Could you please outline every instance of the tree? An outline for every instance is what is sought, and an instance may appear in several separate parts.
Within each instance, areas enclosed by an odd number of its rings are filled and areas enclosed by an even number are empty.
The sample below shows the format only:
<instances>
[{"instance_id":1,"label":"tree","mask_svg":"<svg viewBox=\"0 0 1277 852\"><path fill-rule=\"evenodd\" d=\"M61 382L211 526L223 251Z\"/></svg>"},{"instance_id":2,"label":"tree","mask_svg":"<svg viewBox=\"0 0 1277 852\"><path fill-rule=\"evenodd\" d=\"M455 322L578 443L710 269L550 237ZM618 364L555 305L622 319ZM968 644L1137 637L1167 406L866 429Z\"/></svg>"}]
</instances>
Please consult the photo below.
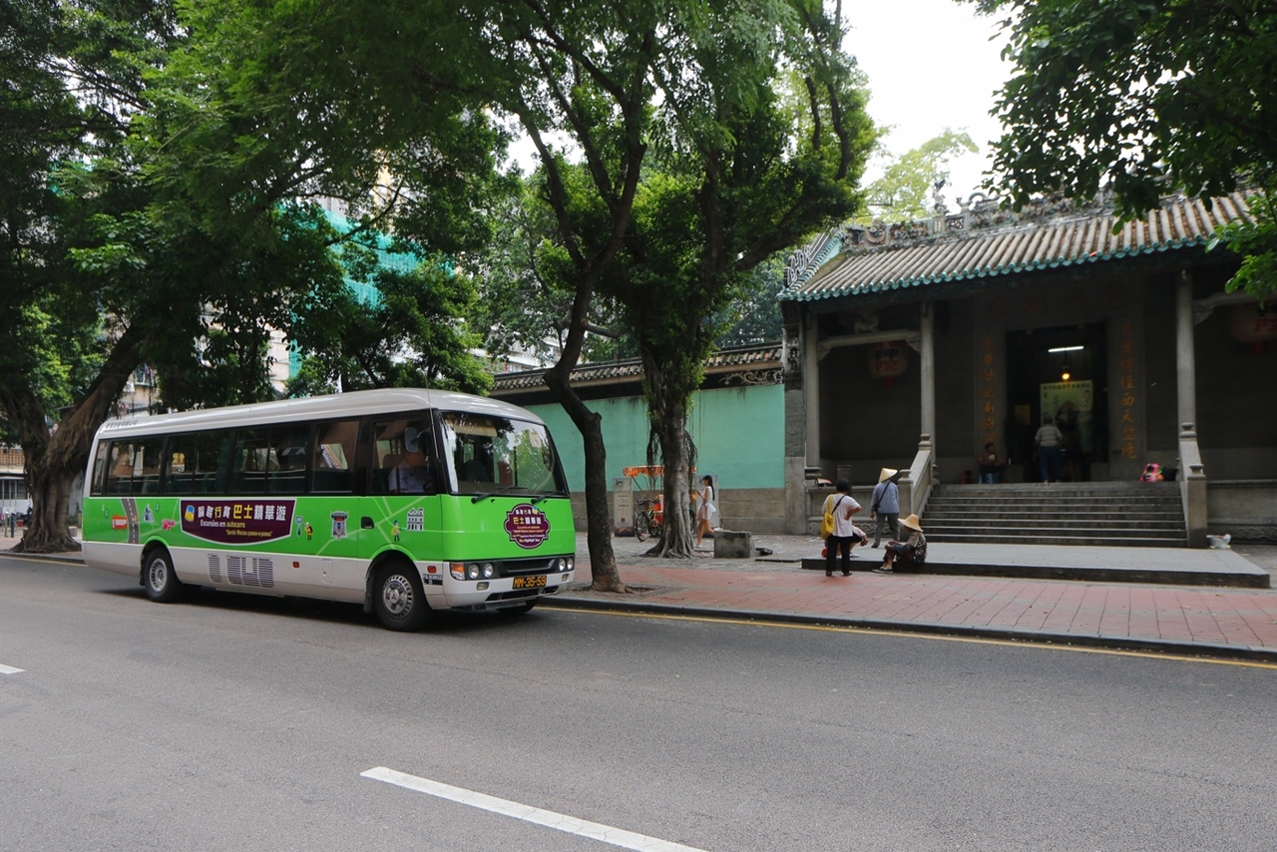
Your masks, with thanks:
<instances>
[{"instance_id":1,"label":"tree","mask_svg":"<svg viewBox=\"0 0 1277 852\"><path fill-rule=\"evenodd\" d=\"M875 218L899 222L929 219L934 213L931 193L949 181L949 161L965 152L976 152L978 148L967 133L947 129L939 135L897 157L879 149L886 165L883 174L869 185L866 191L869 209Z\"/></svg>"},{"instance_id":2,"label":"tree","mask_svg":"<svg viewBox=\"0 0 1277 852\"><path fill-rule=\"evenodd\" d=\"M665 505L683 505L690 488L689 471L694 454L686 430L691 398L702 382L704 365L723 329L723 310L746 291L755 268L819 228L849 216L862 202L856 188L875 135L853 59L840 50L846 32L837 15L827 16L819 3L799 2L742 12L735 7L690 19L667 42L681 46L652 69L661 94L654 162L641 184L619 274L607 278L606 289L623 306L625 322L637 339L644 368L647 407L664 466ZM654 555L691 555L691 529L686 512L669 513ZM784 99L786 74L799 78L805 98Z\"/></svg>"},{"instance_id":3,"label":"tree","mask_svg":"<svg viewBox=\"0 0 1277 852\"><path fill-rule=\"evenodd\" d=\"M784 259L778 254L749 272L742 282L739 294L719 317L714 317L714 322L725 329L715 343L715 348L754 345L782 340L783 325L779 296L784 287Z\"/></svg>"},{"instance_id":4,"label":"tree","mask_svg":"<svg viewBox=\"0 0 1277 852\"><path fill-rule=\"evenodd\" d=\"M0 93L0 249L0 373L0 410L18 436L26 459L25 473L36 514L18 550L56 550L73 548L65 523L72 478L84 469L89 439L136 366L145 334L103 320L92 272L83 270L74 249L94 245L104 217L123 208L136 209L135 185L114 179L129 116L144 103L144 72L160 65L175 31L167 4L142 1L68 3L46 0L6 3L0 18L0 63L6 83Z\"/></svg>"},{"instance_id":5,"label":"tree","mask_svg":"<svg viewBox=\"0 0 1277 852\"><path fill-rule=\"evenodd\" d=\"M1254 207L1257 222L1231 227L1221 239L1247 255L1241 271L1228 287L1244 287L1262 298L1273 293L1277 280L1269 274L1277 265L1277 225L1271 204L1277 188L1277 94L1272 71L1277 65L1277 5L1267 1L1175 0L1154 3L1144 0L975 0L983 12L1006 15L1003 28L1010 38L1004 53L1017 69L1005 86L995 109L1007 130L997 145L995 168L1017 206L1036 194L1060 190L1073 197L1092 197L1104 184L1113 186L1122 217L1134 218L1157 206L1160 196L1177 190L1207 198L1228 194L1247 182L1264 191Z\"/></svg>"},{"instance_id":6,"label":"tree","mask_svg":"<svg viewBox=\"0 0 1277 852\"><path fill-rule=\"evenodd\" d=\"M72 548L64 521L70 482L84 467L92 437L135 368L145 361L161 375L162 405L182 406L258 400L270 395L263 349L270 328L288 330L316 293L336 292L345 272L333 247L351 237L332 228L317 199L339 199L359 213L357 231L373 231L386 208L398 210L433 257L482 239L481 217L466 215L474 177L487 178L498 138L482 110L450 98L379 105L348 61L334 61L321 35L344 29L345 7L325 10L251 3L185 3L180 23L164 3L109 1L75 3L34 0L4 8L19 12L0 42L6 77L4 124L23 130L0 154L16 167L4 199L4 299L0 354L8 379L0 391L0 407L21 435L37 517L20 547L33 551ZM407 176L410 197L398 206L373 196L383 169ZM411 281L400 280L406 302L415 298Z\"/></svg>"},{"instance_id":7,"label":"tree","mask_svg":"<svg viewBox=\"0 0 1277 852\"><path fill-rule=\"evenodd\" d=\"M472 279L455 273L447 259L437 256L425 258L420 250L400 242L391 265L379 265L379 259L389 254L378 245L359 253L356 245L344 245L341 255L347 273L371 284L372 296L366 299L344 282L312 291L304 297L291 326L291 343L306 355L298 375L288 383L289 394L300 395L383 387L439 387L483 394L491 385L491 377L470 351L479 346L480 336L469 330L464 318L473 310L478 295ZM351 254L362 254L363 262L350 263Z\"/></svg>"}]
</instances>

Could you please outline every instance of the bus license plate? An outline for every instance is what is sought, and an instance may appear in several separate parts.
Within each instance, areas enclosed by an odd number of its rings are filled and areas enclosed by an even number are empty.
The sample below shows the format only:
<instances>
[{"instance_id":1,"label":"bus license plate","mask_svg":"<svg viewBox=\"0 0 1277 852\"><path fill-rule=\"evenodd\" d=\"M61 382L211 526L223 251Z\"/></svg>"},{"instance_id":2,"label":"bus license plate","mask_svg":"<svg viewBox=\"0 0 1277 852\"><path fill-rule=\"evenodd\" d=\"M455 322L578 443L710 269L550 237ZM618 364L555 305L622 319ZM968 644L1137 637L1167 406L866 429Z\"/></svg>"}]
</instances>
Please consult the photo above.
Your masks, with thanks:
<instances>
[{"instance_id":1,"label":"bus license plate","mask_svg":"<svg viewBox=\"0 0 1277 852\"><path fill-rule=\"evenodd\" d=\"M513 578L512 589L526 589L543 587L546 585L547 575L535 575L533 576L519 576Z\"/></svg>"}]
</instances>

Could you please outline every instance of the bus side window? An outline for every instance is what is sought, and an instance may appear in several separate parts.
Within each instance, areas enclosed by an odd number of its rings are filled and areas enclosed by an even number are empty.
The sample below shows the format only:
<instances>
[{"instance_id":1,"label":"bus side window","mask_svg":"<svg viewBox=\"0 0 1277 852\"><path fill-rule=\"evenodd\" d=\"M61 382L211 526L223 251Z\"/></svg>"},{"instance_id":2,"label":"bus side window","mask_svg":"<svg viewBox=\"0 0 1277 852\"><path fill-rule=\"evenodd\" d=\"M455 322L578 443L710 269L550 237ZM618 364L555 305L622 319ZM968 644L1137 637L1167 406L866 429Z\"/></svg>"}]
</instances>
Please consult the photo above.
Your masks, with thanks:
<instances>
[{"instance_id":1,"label":"bus side window","mask_svg":"<svg viewBox=\"0 0 1277 852\"><path fill-rule=\"evenodd\" d=\"M165 492L169 494L198 494L215 493L221 490L220 485L219 467L229 441L229 435L224 432L204 432L170 436L168 446L168 465L165 474Z\"/></svg>"},{"instance_id":2,"label":"bus side window","mask_svg":"<svg viewBox=\"0 0 1277 852\"><path fill-rule=\"evenodd\" d=\"M313 473L312 491L320 493L351 493L354 483L353 470L359 421L349 420L322 424L318 426L314 457L312 461Z\"/></svg>"},{"instance_id":3,"label":"bus side window","mask_svg":"<svg viewBox=\"0 0 1277 852\"><path fill-rule=\"evenodd\" d=\"M108 462L111 458L109 442L99 440L94 460L94 468L92 474L90 494L96 496L106 493L106 478L108 470Z\"/></svg>"},{"instance_id":4,"label":"bus side window","mask_svg":"<svg viewBox=\"0 0 1277 852\"><path fill-rule=\"evenodd\" d=\"M107 486L107 492L111 494L131 494L134 465L133 445L129 443L118 442L111 444L110 450L111 458L109 464Z\"/></svg>"},{"instance_id":5,"label":"bus side window","mask_svg":"<svg viewBox=\"0 0 1277 852\"><path fill-rule=\"evenodd\" d=\"M273 428L271 445L272 455L275 462L268 474L268 489L271 493L298 494L304 493L306 489L306 472L310 441L310 426L288 426Z\"/></svg>"},{"instance_id":6,"label":"bus side window","mask_svg":"<svg viewBox=\"0 0 1277 852\"><path fill-rule=\"evenodd\" d=\"M232 456L232 469L231 492L237 494L253 494L266 493L266 470L270 462L270 449L268 436L256 430L245 429L237 431Z\"/></svg>"},{"instance_id":7,"label":"bus side window","mask_svg":"<svg viewBox=\"0 0 1277 852\"><path fill-rule=\"evenodd\" d=\"M136 448L135 452L140 455L140 460L135 457L135 470L140 476L140 482L134 493L149 494L159 494L160 477L163 460L163 437L158 437L143 439Z\"/></svg>"}]
</instances>

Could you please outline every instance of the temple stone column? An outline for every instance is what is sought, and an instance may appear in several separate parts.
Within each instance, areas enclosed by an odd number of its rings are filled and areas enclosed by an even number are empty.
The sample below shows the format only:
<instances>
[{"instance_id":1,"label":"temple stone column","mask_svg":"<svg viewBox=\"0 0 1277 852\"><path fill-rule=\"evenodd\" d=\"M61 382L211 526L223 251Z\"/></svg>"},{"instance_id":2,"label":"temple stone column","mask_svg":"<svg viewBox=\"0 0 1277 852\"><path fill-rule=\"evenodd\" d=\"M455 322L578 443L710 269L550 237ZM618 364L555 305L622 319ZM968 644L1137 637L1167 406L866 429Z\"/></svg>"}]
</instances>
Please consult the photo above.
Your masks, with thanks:
<instances>
[{"instance_id":1,"label":"temple stone column","mask_svg":"<svg viewBox=\"0 0 1277 852\"><path fill-rule=\"evenodd\" d=\"M1178 273L1176 285L1176 339L1178 422L1185 424L1196 423L1195 359L1192 278L1190 270L1184 269Z\"/></svg>"},{"instance_id":2,"label":"temple stone column","mask_svg":"<svg viewBox=\"0 0 1277 852\"><path fill-rule=\"evenodd\" d=\"M807 467L820 465L820 400L819 357L817 351L817 335L815 317L809 314L805 318L803 324L803 388L806 413L806 426L805 455Z\"/></svg>"},{"instance_id":3,"label":"temple stone column","mask_svg":"<svg viewBox=\"0 0 1277 852\"><path fill-rule=\"evenodd\" d=\"M934 357L934 305L930 302L924 302L921 307L920 324L920 379L921 389L920 412L920 433L932 436L933 453L937 435L936 422L935 370Z\"/></svg>"}]
</instances>

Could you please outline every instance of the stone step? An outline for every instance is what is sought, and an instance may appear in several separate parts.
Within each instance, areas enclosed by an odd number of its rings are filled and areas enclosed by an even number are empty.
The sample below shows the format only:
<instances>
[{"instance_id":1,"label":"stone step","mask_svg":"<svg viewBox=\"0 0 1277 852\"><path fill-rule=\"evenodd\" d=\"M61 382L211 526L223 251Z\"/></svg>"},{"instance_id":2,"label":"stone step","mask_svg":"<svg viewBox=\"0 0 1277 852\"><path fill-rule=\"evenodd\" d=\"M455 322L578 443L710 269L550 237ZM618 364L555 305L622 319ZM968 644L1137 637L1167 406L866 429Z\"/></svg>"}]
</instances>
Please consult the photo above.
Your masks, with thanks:
<instances>
[{"instance_id":1,"label":"stone step","mask_svg":"<svg viewBox=\"0 0 1277 852\"><path fill-rule=\"evenodd\" d=\"M1043 529L1060 528L1092 530L1184 530L1184 521L1173 517L1157 520L1147 520L1134 524L1121 517L1110 517L1100 520L1062 515L1051 517L986 517L938 517L931 515L922 528L928 531L942 529Z\"/></svg>"},{"instance_id":2,"label":"stone step","mask_svg":"<svg viewBox=\"0 0 1277 852\"><path fill-rule=\"evenodd\" d=\"M1054 522L1087 523L1105 526L1136 526L1148 524L1161 524L1184 525L1181 513L1162 512L1158 513L1080 513L1016 511L986 512L974 510L958 512L927 512L927 525L941 523L989 524L998 523Z\"/></svg>"},{"instance_id":3,"label":"stone step","mask_svg":"<svg viewBox=\"0 0 1277 852\"><path fill-rule=\"evenodd\" d=\"M990 493L999 491L1014 492L1037 491L1056 491L1064 493L1092 493L1110 495L1118 493L1147 493L1170 492L1179 493L1180 485L1175 482L1146 483L1135 481L1122 481L1118 482L1061 482L1045 484L1039 482L1023 483L1002 483L990 485L968 484L940 484L933 487L933 493L978 492Z\"/></svg>"},{"instance_id":4,"label":"stone step","mask_svg":"<svg viewBox=\"0 0 1277 852\"><path fill-rule=\"evenodd\" d=\"M1121 536L1104 536L1069 534L1063 531L1050 532L1042 531L1031 533L1022 532L990 533L976 531L933 534L928 530L928 541L948 543L997 544L1021 544L1071 546L1133 546L1172 547L1186 546L1186 535L1182 533L1162 536L1133 531Z\"/></svg>"},{"instance_id":5,"label":"stone step","mask_svg":"<svg viewBox=\"0 0 1277 852\"><path fill-rule=\"evenodd\" d=\"M943 517L954 517L958 519L980 519L984 517L1030 517L1070 517L1074 519L1123 520L1130 523L1161 520L1184 521L1184 513L1177 508L1144 507L1138 511L1118 512L1090 507L1086 510L1068 511L1058 506L1043 508L1035 506L984 506L977 503L969 503L965 506L946 508L934 508L928 504L926 514L928 521Z\"/></svg>"},{"instance_id":6,"label":"stone step","mask_svg":"<svg viewBox=\"0 0 1277 852\"><path fill-rule=\"evenodd\" d=\"M949 496L937 497L933 495L927 501L928 508L933 511L937 508L967 506L1031 506L1060 507L1084 509L1098 507L1176 507L1181 505L1180 498L1147 497L1118 500L1082 500L1045 498L1040 495L1032 496L1026 495L1018 497L959 497Z\"/></svg>"}]
</instances>

